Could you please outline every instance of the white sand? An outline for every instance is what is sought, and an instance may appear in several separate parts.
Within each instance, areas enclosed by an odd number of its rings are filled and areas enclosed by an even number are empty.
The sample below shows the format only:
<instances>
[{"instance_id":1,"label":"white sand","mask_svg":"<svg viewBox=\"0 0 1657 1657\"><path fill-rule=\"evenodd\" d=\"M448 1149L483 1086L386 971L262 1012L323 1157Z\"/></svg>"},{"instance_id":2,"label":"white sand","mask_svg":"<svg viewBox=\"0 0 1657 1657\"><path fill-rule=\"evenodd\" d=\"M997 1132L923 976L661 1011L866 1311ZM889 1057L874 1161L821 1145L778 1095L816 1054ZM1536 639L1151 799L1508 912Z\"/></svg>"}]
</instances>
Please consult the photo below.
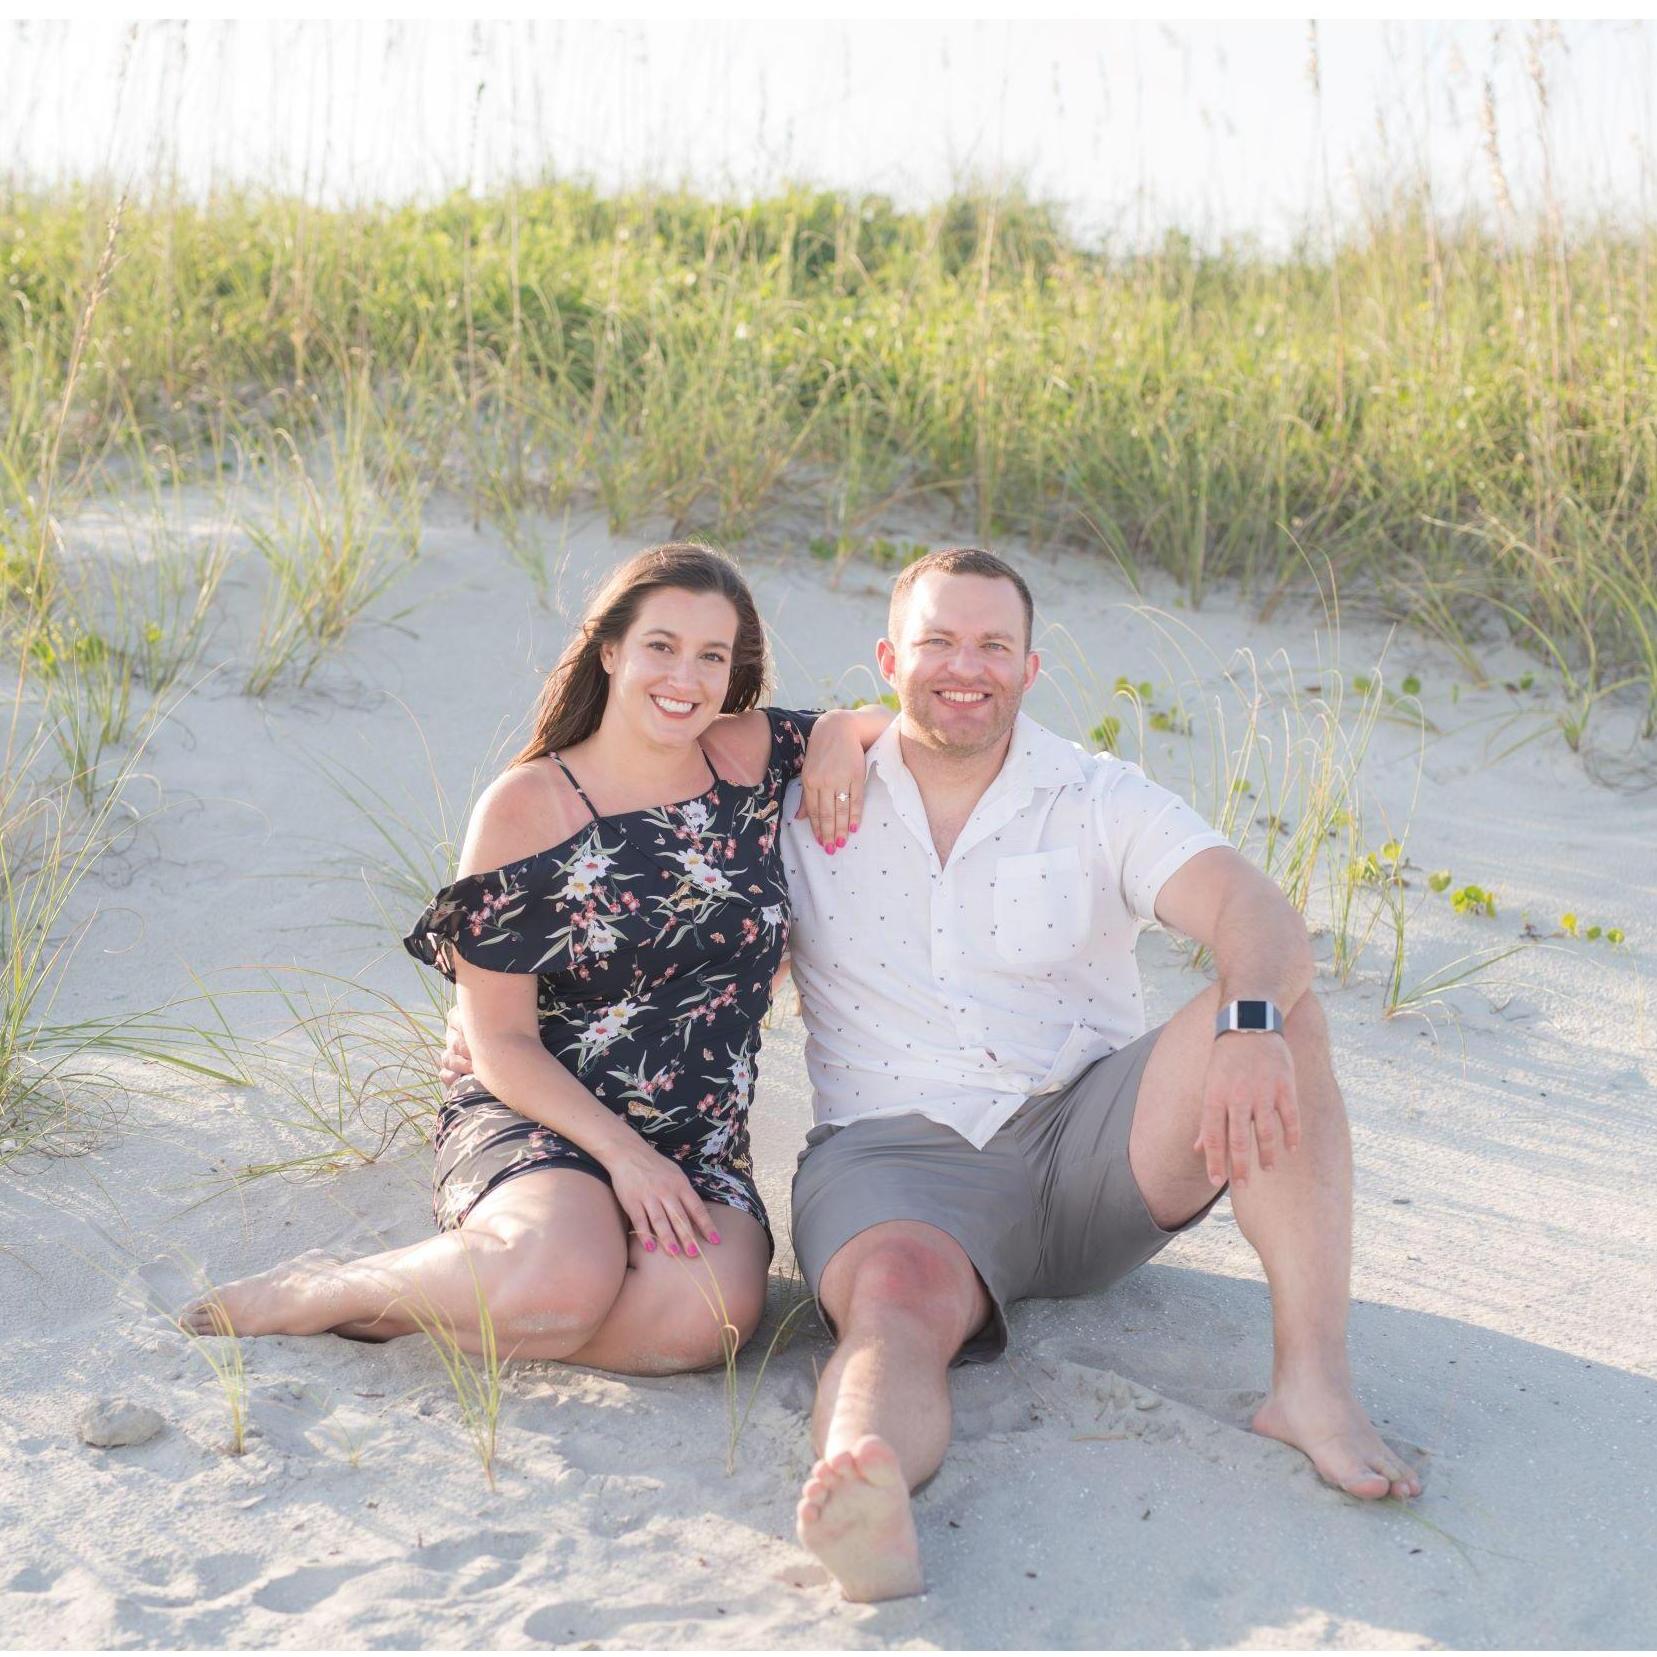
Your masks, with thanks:
<instances>
[{"instance_id":1,"label":"white sand","mask_svg":"<svg viewBox=\"0 0 1657 1657\"><path fill-rule=\"evenodd\" d=\"M427 1233L427 1158L415 1147L326 1181L224 1184L223 1170L296 1152L281 1099L176 1077L131 1103L89 1155L17 1165L1 1175L0 1642L9 1647L164 1646L1645 1646L1657 1641L1652 1555L1657 1488L1657 1139L1654 1132L1657 795L1596 785L1553 733L1490 765L1485 759L1536 723L1497 730L1518 699L1498 688L1450 700L1460 670L1436 647L1395 641L1388 672L1420 671L1433 719L1409 847L1416 862L1496 889L1499 919L1455 918L1443 898L1426 900L1412 928L1410 979L1567 910L1627 929L1627 948L1562 943L1515 957L1420 1018L1382 1019L1379 953L1344 987L1323 976L1358 1164L1353 1354L1363 1396L1394 1442L1431 1451L1425 1496L1410 1511L1362 1506L1320 1485L1301 1456L1243 1430L1270 1363L1267 1293L1227 1208L1107 1296L1017 1308L1010 1360L956 1374L956 1447L917 1507L930 1592L883 1608L844 1606L791 1537L813 1374L829 1348L813 1323L771 1363L728 1478L722 1377L629 1381L538 1364L514 1369L502 1420L498 1492L489 1493L432 1350L419 1339L373 1348L328 1337L244 1342L256 1437L234 1458L208 1366L152 1308L181 1301L192 1263L223 1280L313 1245L363 1251ZM430 514L426 560L382 605L400 624L362 627L306 693L249 702L227 671L189 698L148 751L157 807L86 894L99 906L57 1016L136 1010L256 962L351 974L419 1004L421 969L389 946L357 869L372 832L316 770L324 760L416 811L432 802L419 731L460 818L565 635L497 542L447 505ZM1031 711L1079 736L1119 671L1167 687L1176 659L1094 563L1040 555L1027 561L1044 613L1069 628ZM857 563L831 591L823 565L758 554L752 572L783 657L782 701L808 706L873 654L887 578ZM764 1188L781 1229L794 1156L809 1118L796 1018L768 1035L753 1128ZM1235 645L1289 652L1298 683L1318 680L1313 617L1281 613L1268 629L1221 597L1181 623L1194 669L1209 682ZM1375 847L1408 813L1421 745L1404 724L1381 725L1366 768ZM156 1407L169 1428L146 1446L96 1451L74 1433L84 1403L116 1394ZM1140 951L1154 1018L1199 989L1170 942L1151 935ZM556 597L573 612L591 572L638 543L576 531ZM1349 623L1340 649L1349 671L1373 666L1385 632ZM782 1253L767 1327L740 1363L744 1399L789 1288ZM272 1028L269 1002L231 1002L239 1028ZM253 588L245 571L230 595L244 625ZM210 659L235 652L232 624Z\"/></svg>"}]
</instances>

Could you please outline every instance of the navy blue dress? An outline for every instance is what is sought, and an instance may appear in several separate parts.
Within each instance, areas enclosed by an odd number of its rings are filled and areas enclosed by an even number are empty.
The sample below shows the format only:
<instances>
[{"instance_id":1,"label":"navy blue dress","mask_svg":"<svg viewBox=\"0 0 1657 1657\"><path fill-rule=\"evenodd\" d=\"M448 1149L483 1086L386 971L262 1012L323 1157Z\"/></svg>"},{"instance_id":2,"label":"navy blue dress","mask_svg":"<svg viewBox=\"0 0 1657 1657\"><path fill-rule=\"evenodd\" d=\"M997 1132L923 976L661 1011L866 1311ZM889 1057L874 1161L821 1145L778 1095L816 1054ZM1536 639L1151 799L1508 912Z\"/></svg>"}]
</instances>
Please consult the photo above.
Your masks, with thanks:
<instances>
[{"instance_id":1,"label":"navy blue dress","mask_svg":"<svg viewBox=\"0 0 1657 1657\"><path fill-rule=\"evenodd\" d=\"M404 941L410 953L454 980L453 953L480 968L537 975L539 1036L546 1047L597 1099L624 1117L656 1150L678 1162L702 1199L739 1208L771 1230L753 1175L748 1128L763 1017L787 942L790 915L778 836L785 785L799 774L814 713L766 709L773 741L765 776L751 788L712 776L708 791L690 801L602 817L570 776L594 820L563 842L495 870L464 877L439 891ZM468 1077L441 1108L436 1137L433 1213L440 1230L459 1226L478 1199L507 1179L542 1168L578 1168L608 1181L603 1165L569 1139L517 1113Z\"/></svg>"}]
</instances>

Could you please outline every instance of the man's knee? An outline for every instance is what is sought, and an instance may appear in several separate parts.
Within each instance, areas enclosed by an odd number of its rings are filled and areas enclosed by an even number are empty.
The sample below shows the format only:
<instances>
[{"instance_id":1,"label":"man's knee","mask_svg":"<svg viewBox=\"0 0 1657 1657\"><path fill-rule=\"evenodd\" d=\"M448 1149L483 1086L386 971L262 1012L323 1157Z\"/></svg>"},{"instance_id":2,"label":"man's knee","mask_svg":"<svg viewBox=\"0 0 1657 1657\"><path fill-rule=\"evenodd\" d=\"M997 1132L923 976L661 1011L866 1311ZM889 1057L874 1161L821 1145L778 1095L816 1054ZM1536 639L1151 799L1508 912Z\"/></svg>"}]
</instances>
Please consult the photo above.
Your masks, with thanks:
<instances>
[{"instance_id":1,"label":"man's knee","mask_svg":"<svg viewBox=\"0 0 1657 1657\"><path fill-rule=\"evenodd\" d=\"M842 1335L863 1325L896 1323L935 1333L944 1343L958 1345L985 1316L988 1301L966 1254L953 1240L941 1234L935 1239L908 1232L847 1246L856 1251L847 1258L831 1260L823 1278L823 1303Z\"/></svg>"}]
</instances>

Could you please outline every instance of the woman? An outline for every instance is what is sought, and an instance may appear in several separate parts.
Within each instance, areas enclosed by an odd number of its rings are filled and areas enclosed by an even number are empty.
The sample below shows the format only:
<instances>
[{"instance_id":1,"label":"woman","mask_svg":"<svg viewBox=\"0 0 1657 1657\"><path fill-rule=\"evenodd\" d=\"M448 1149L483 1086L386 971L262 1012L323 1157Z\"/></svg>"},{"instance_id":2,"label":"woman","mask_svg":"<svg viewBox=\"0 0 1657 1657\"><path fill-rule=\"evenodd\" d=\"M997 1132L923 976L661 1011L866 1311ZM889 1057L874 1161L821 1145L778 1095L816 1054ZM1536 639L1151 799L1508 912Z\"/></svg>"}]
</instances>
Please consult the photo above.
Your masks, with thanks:
<instances>
[{"instance_id":1,"label":"woman","mask_svg":"<svg viewBox=\"0 0 1657 1657\"><path fill-rule=\"evenodd\" d=\"M883 709L804 714L757 708L768 676L765 637L751 596L734 562L703 547L673 544L642 551L607 580L542 691L532 741L482 796L472 815L456 881L435 896L405 943L456 982L474 1073L443 1105L436 1136L434 1203L438 1236L348 1264L315 1252L203 1296L181 1315L186 1327L209 1334L222 1314L238 1334L325 1332L381 1341L442 1322L469 1351L482 1347L481 1299L503 1355L560 1360L629 1373L662 1373L720 1362L728 1322L745 1341L762 1313L772 1240L749 1157L747 1124L762 1020L785 953L789 911L778 840L784 788L804 767L813 828L828 853L854 828L866 749L890 719Z\"/></svg>"}]
</instances>

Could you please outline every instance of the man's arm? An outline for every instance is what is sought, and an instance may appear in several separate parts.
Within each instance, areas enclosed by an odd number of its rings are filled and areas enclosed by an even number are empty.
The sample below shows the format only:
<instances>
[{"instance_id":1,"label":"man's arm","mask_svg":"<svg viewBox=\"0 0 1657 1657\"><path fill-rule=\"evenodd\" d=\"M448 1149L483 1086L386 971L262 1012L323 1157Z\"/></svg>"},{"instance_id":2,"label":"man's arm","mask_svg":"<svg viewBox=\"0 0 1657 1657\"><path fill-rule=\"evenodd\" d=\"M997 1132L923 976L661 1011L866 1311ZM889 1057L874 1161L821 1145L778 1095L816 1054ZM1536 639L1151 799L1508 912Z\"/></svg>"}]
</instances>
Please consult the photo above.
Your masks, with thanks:
<instances>
[{"instance_id":1,"label":"man's arm","mask_svg":"<svg viewBox=\"0 0 1657 1657\"><path fill-rule=\"evenodd\" d=\"M1157 919L1170 928L1205 945L1213 952L1219 976L1219 1007L1237 999L1271 999L1286 1016L1312 984L1315 962L1304 922L1273 881L1232 848L1216 847L1197 853L1164 882L1154 901ZM1265 1033L1233 1032L1216 1038L1205 1081L1202 1131L1194 1148L1204 1153L1211 1182L1218 1187L1227 1176L1240 1185L1249 1179L1251 1134L1263 1171L1274 1168L1279 1152L1279 1121L1282 1152L1292 1153L1301 1138L1293 1065L1287 1040Z\"/></svg>"}]
</instances>

